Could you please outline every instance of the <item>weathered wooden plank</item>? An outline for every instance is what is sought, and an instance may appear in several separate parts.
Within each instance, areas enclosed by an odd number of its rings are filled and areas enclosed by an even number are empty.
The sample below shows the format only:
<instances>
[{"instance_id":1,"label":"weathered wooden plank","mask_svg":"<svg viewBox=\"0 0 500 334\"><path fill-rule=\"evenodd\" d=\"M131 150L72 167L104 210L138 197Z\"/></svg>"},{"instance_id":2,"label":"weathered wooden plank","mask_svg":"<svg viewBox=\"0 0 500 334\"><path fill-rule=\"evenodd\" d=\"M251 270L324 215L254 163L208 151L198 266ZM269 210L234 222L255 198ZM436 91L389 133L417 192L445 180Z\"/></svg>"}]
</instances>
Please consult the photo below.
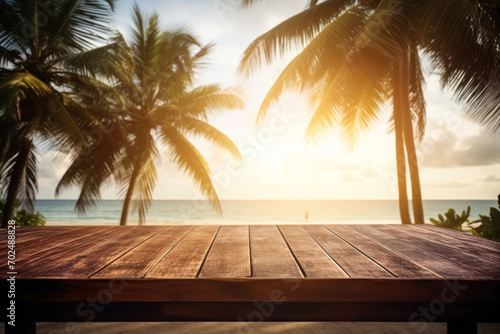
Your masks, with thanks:
<instances>
[{"instance_id":1,"label":"weathered wooden plank","mask_svg":"<svg viewBox=\"0 0 500 334\"><path fill-rule=\"evenodd\" d=\"M36 257L40 254L46 254L57 247L72 244L81 240L87 243L95 238L109 233L111 236L114 230L112 226L94 226L83 229L79 228L75 228L72 230L65 231L64 233L56 235L54 237L47 240L39 240L37 242L19 245L18 249L17 260L21 262L25 262Z\"/></svg>"},{"instance_id":2,"label":"weathered wooden plank","mask_svg":"<svg viewBox=\"0 0 500 334\"><path fill-rule=\"evenodd\" d=\"M460 240L446 234L435 233L431 231L426 229L416 228L415 225L402 225L401 229L411 233L416 233L425 238L444 244L452 246L461 250L462 252L478 256L494 261L500 262L500 250L494 250L485 248L474 242L475 240L466 241Z\"/></svg>"},{"instance_id":3,"label":"weathered wooden plank","mask_svg":"<svg viewBox=\"0 0 500 334\"><path fill-rule=\"evenodd\" d=\"M328 228L333 232L369 257L397 277L406 278L437 278L441 276L405 258L383 246L345 226L337 225L329 225Z\"/></svg>"},{"instance_id":4,"label":"weathered wooden plank","mask_svg":"<svg viewBox=\"0 0 500 334\"><path fill-rule=\"evenodd\" d=\"M250 225L250 248L252 271L252 277L304 277L276 225Z\"/></svg>"},{"instance_id":5,"label":"weathered wooden plank","mask_svg":"<svg viewBox=\"0 0 500 334\"><path fill-rule=\"evenodd\" d=\"M315 225L303 225L304 230L316 241L345 272L352 278L381 278L394 277L392 274L366 256L323 226Z\"/></svg>"},{"instance_id":6,"label":"weathered wooden plank","mask_svg":"<svg viewBox=\"0 0 500 334\"><path fill-rule=\"evenodd\" d=\"M200 225L192 228L184 238L179 243L174 246L172 250L147 273L145 277L150 278L175 277L196 277L200 269L210 247L220 227L215 225Z\"/></svg>"},{"instance_id":7,"label":"weathered wooden plank","mask_svg":"<svg viewBox=\"0 0 500 334\"><path fill-rule=\"evenodd\" d=\"M307 277L349 277L330 257L299 225L280 225L278 227L285 239L306 276Z\"/></svg>"},{"instance_id":8,"label":"weathered wooden plank","mask_svg":"<svg viewBox=\"0 0 500 334\"><path fill-rule=\"evenodd\" d=\"M275 227L255 226L249 227L267 230L253 235L262 239L253 245L258 262L268 266L269 271L259 277L283 277L275 273L280 271L279 266L287 262L295 273L305 272L316 277L335 277L324 273L330 260L334 262L352 277L393 277L370 258L370 254L365 250L353 248L349 240L354 235L363 247L374 248L373 243L380 245L378 252L382 249L390 249L399 256L448 278L480 278L485 276L500 277L500 266L491 257L498 253L493 250L485 256L470 254L464 245L471 245L471 249L481 250L483 246L474 245L473 240L483 240L452 231L452 235L457 234L465 242L456 241L448 234L442 236L435 232L437 228L430 226L422 232L413 232L421 226L375 226L371 227L343 226L347 242L322 226L303 226L309 235L302 233L299 227L291 226ZM20 277L47 277L45 271L60 266L59 271L65 266L69 266L65 277L71 277L72 269L78 272L75 277L79 277L83 267L101 269L104 273L115 265L123 265L121 274L131 273L141 268L147 270L167 252L160 252L161 247L169 248L167 244L153 238L124 255L123 254L137 245L132 243L129 249L123 249L123 244L114 241L124 238L122 232L129 229L152 228L158 227L75 226L68 228L32 228L19 237L39 235L38 243L18 243L17 269ZM235 260L236 257L244 257L245 253L235 249L248 249L248 234L246 238L237 233L226 233L221 230L213 245L211 240L205 241L211 251L201 255L200 266L205 260L205 266L197 268L201 277L215 277L225 275L219 277L248 277L243 275L235 274L231 276L229 268L241 265L243 267L251 261ZM105 254L114 249L123 253L116 253L105 261L97 256L97 252ZM154 241L154 252L148 252L148 243ZM311 241L317 242L332 259L325 258L326 254ZM226 226L241 231L249 226ZM369 268L380 271L368 275ZM47 231L53 233L53 239L46 236ZM101 267L93 267L96 258ZM218 256L225 253L224 249L232 250L227 255ZM130 264L130 269L124 263L128 257ZM152 262L142 262L138 258L145 258ZM286 254L284 259L279 257L280 252ZM344 229L357 230L353 234ZM292 274L286 277L302 277ZM131 255L137 250L138 257ZM268 246L256 247L259 243ZM273 267L272 263L277 263L279 267ZM362 272L366 276L355 276ZM332 237L336 242L328 242ZM79 259L80 255L89 259ZM214 264L222 261L221 266ZM129 242L132 237L125 237ZM192 253L191 248L185 253ZM272 249L281 250L273 253ZM84 274L92 274L85 270ZM400 234L394 236L391 232ZM374 255L373 260L378 261Z\"/></svg>"},{"instance_id":9,"label":"weathered wooden plank","mask_svg":"<svg viewBox=\"0 0 500 334\"><path fill-rule=\"evenodd\" d=\"M83 277L89 277L98 270L114 260L148 238L165 228L160 226L131 226L129 227L123 227L111 230L112 236L106 233L95 238L92 242L88 242L81 247L75 247L72 249L66 249L66 252L54 251L44 256L37 261L35 265L25 271L36 277L80 278ZM74 245L74 243L70 243L68 246ZM24 269L21 274L25 275Z\"/></svg>"},{"instance_id":10,"label":"weathered wooden plank","mask_svg":"<svg viewBox=\"0 0 500 334\"><path fill-rule=\"evenodd\" d=\"M368 225L353 225L348 227L359 233L388 248L395 252L407 257L409 259L423 267L427 268L440 275L446 278L487 278L488 276L475 271L463 266L459 265L452 261L443 258L429 251L420 248L411 243L405 242L383 232L377 230Z\"/></svg>"},{"instance_id":11,"label":"weathered wooden plank","mask_svg":"<svg viewBox=\"0 0 500 334\"><path fill-rule=\"evenodd\" d=\"M249 227L241 225L228 225L221 227L208 254L206 259L200 272L199 277L251 277L249 238Z\"/></svg>"},{"instance_id":12,"label":"weathered wooden plank","mask_svg":"<svg viewBox=\"0 0 500 334\"><path fill-rule=\"evenodd\" d=\"M43 230L36 228L32 228L16 227L15 231L16 239L18 243L39 239L47 239L53 236L61 234L66 232L71 231L71 227L66 226L62 227L49 227L45 230L45 225ZM7 229L1 231L0 238L2 239L7 238Z\"/></svg>"},{"instance_id":13,"label":"weathered wooden plank","mask_svg":"<svg viewBox=\"0 0 500 334\"><path fill-rule=\"evenodd\" d=\"M80 227L49 228L45 231L45 227L38 229L33 229L32 232L26 233L19 235L16 234L16 246L18 251L17 258L19 260L30 257L39 252L47 250L55 246L60 245L66 241L70 241L93 234L102 232L110 229L113 227L105 226L89 226L84 229ZM0 247L0 252L7 250L7 242Z\"/></svg>"},{"instance_id":14,"label":"weathered wooden plank","mask_svg":"<svg viewBox=\"0 0 500 334\"><path fill-rule=\"evenodd\" d=\"M309 302L411 302L426 304L436 299L443 298L447 301L446 305L462 303L500 303L500 282L496 280L484 280L396 279L314 278L299 279L295 278L237 278L215 279L193 278L159 278L157 279L141 279L119 280L112 282L108 279L30 279L17 281L19 295L16 296L17 302L29 301L34 302L80 302L96 296L104 289L122 291L113 295L113 302L181 302L202 302L219 301L224 302L247 301L264 301ZM1 288L5 287L7 282L3 279Z\"/></svg>"},{"instance_id":15,"label":"weathered wooden plank","mask_svg":"<svg viewBox=\"0 0 500 334\"><path fill-rule=\"evenodd\" d=\"M94 322L112 322L133 321L146 322L205 321L232 322L236 320L240 322L234 330L223 332L228 333L236 332L243 333L308 333L325 333L325 331L311 331L295 329L297 325L291 324L285 327L294 328L289 331L276 330L272 325L272 330L259 331L260 327L253 327L255 322L267 321L272 322L281 322L285 321L296 322L306 321L311 322L351 321L372 322L388 321L393 322L408 322L409 315L415 314L419 322L415 327L406 327L407 331L390 331L390 333L414 333L425 328L424 317L415 312L422 309L422 303L384 303L374 302L370 303L342 302L287 302L276 304L256 301L248 302L180 302L176 301L162 304L154 303L123 303L114 301L104 307L102 312L95 312ZM433 321L443 322L466 318L484 322L500 322L500 315L497 311L500 305L483 304L460 304L452 303L447 305L438 313L424 313L428 317L432 317ZM74 310L80 308L82 303L58 304L44 303L30 304L25 308L30 320L42 322L83 321L88 320L88 313L79 313ZM338 333L381 333L380 329L386 329L384 323L370 326L353 326L357 331L350 330L344 331L328 331ZM221 332L218 326L214 323L207 332L212 333ZM445 331L425 330L425 334L442 333ZM490 323L492 331L486 333L494 334L497 327ZM146 333L141 330L135 333ZM472 334L469 332L461 332L465 334ZM97 330L93 333L102 332Z\"/></svg>"},{"instance_id":16,"label":"weathered wooden plank","mask_svg":"<svg viewBox=\"0 0 500 334\"><path fill-rule=\"evenodd\" d=\"M69 226L65 225L66 226L43 226L41 230L40 227L34 226L16 226L15 230L17 235L22 236L20 235L25 235L27 236L33 234L38 236L39 235L43 235L49 232L53 233L54 232L71 229L72 227L73 226ZM1 230L0 231L0 238L2 238L7 235L8 231L7 229L3 229Z\"/></svg>"},{"instance_id":17,"label":"weathered wooden plank","mask_svg":"<svg viewBox=\"0 0 500 334\"><path fill-rule=\"evenodd\" d=\"M169 226L153 236L116 260L112 262L92 276L92 278L139 278L144 277L147 272L155 266L157 262L161 260L192 228L192 226L182 225L176 226Z\"/></svg>"},{"instance_id":18,"label":"weathered wooden plank","mask_svg":"<svg viewBox=\"0 0 500 334\"><path fill-rule=\"evenodd\" d=\"M87 229L75 228L71 235L67 235L63 237L54 239L46 242L42 245L38 244L27 247L19 247L16 260L16 267L19 273L20 277L31 277L39 272L44 268L42 264L48 258L52 259L63 258L79 249L84 249L90 245L112 237L116 235L116 230L111 227L101 227L101 229L95 229L91 231Z\"/></svg>"},{"instance_id":19,"label":"weathered wooden plank","mask_svg":"<svg viewBox=\"0 0 500 334\"><path fill-rule=\"evenodd\" d=\"M496 263L477 256L461 252L459 249L446 245L421 237L418 235L409 233L397 227L390 225L375 225L372 227L395 237L402 241L411 243L418 247L432 252L446 259L493 277L500 277L500 266Z\"/></svg>"},{"instance_id":20,"label":"weathered wooden plank","mask_svg":"<svg viewBox=\"0 0 500 334\"><path fill-rule=\"evenodd\" d=\"M453 230L445 228L441 228L433 225L423 224L413 225L416 228L426 230L438 235L445 235L450 237L453 239L463 241L469 244L473 244L477 246L488 250L492 250L496 253L500 252L500 243L483 238L471 235L467 233Z\"/></svg>"}]
</instances>

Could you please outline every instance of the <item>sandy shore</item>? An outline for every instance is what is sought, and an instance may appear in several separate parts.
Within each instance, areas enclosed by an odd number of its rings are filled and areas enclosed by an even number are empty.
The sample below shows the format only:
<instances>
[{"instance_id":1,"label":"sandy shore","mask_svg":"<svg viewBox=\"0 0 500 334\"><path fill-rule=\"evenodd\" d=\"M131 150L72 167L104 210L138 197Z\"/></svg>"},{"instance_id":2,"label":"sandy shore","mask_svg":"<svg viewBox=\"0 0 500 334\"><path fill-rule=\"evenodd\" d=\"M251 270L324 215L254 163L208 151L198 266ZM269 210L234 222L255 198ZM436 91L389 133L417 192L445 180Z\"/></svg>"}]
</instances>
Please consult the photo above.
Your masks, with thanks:
<instances>
[{"instance_id":1,"label":"sandy shore","mask_svg":"<svg viewBox=\"0 0 500 334\"><path fill-rule=\"evenodd\" d=\"M330 334L334 333L343 334L375 333L386 334L411 334L415 333L438 334L446 333L446 324L442 323L353 323L348 322L338 323L254 323L247 324L232 323L180 323L78 323L78 330L73 333L90 334L160 334L166 333L173 334L196 334L200 333L209 334L227 333L242 334L275 334L279 333L294 334L310 333L315 334ZM41 323L36 326L38 334L54 334L65 333L65 323ZM500 324L479 324L479 334L500 334Z\"/></svg>"}]
</instances>

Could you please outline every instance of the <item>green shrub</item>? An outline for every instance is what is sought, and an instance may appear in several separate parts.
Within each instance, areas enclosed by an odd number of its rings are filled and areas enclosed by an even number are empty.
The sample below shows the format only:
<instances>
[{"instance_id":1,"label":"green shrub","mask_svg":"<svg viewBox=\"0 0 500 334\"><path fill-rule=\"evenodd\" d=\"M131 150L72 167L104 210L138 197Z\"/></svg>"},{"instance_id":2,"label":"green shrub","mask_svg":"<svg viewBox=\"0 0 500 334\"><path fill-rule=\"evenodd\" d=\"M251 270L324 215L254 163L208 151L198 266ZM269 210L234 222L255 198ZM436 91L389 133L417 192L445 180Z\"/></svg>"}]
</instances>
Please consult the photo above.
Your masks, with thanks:
<instances>
[{"instance_id":1,"label":"green shrub","mask_svg":"<svg viewBox=\"0 0 500 334\"><path fill-rule=\"evenodd\" d=\"M472 224L480 222L481 224L475 227L471 227L474 234L491 240L500 242L500 211L492 206L490 209L490 216L483 215L479 215L480 219L474 221L469 224ZM500 195L498 195L498 204L500 209Z\"/></svg>"},{"instance_id":2,"label":"green shrub","mask_svg":"<svg viewBox=\"0 0 500 334\"><path fill-rule=\"evenodd\" d=\"M39 212L33 213L23 209L20 209L20 204L21 203L17 202L15 208L15 214L13 219L16 221L16 225L21 226L44 226L46 223L46 218L41 214ZM3 211L5 204L5 200L0 200L0 217L4 216L3 215Z\"/></svg>"},{"instance_id":3,"label":"green shrub","mask_svg":"<svg viewBox=\"0 0 500 334\"><path fill-rule=\"evenodd\" d=\"M443 215L439 214L437 219L430 218L431 223L437 226L462 231L462 225L469 221L469 217L471 208L468 205L467 211L463 211L461 215L456 214L454 209L449 209L447 213L446 212L444 218Z\"/></svg>"}]
</instances>

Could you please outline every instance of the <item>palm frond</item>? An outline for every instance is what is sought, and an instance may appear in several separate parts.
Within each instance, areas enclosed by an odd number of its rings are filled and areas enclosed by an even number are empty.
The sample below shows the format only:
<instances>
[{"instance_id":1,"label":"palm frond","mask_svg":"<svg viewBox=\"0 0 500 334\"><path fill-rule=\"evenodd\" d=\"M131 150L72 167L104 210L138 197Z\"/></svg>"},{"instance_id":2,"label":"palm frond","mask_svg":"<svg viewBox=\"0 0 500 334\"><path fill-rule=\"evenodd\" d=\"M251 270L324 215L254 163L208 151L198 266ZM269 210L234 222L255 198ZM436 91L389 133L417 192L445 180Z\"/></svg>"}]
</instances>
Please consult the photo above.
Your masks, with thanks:
<instances>
[{"instance_id":1,"label":"palm frond","mask_svg":"<svg viewBox=\"0 0 500 334\"><path fill-rule=\"evenodd\" d=\"M320 87L316 89L321 91L316 93L319 103L306 131L306 137L310 140L335 125L342 123L346 113L351 110L373 114L374 110L382 108L382 101L387 101L388 95L386 81L392 65L392 59L387 55L371 48L364 48L360 49L353 47L339 69L329 74ZM371 115L368 120L372 121L377 118ZM353 135L358 131L347 131ZM359 106L361 102L368 107ZM362 121L368 125L368 121Z\"/></svg>"},{"instance_id":2,"label":"palm frond","mask_svg":"<svg viewBox=\"0 0 500 334\"><path fill-rule=\"evenodd\" d=\"M157 72L164 74L160 80L163 86L161 95L167 96L171 94L170 87L175 87L180 84L183 85L182 89L191 86L194 82L197 71L201 70L206 63L205 58L213 49L213 44L208 44L204 46L184 28L181 28L176 30L165 32L162 37L162 42L158 50L158 56L159 60L157 64Z\"/></svg>"},{"instance_id":3,"label":"palm frond","mask_svg":"<svg viewBox=\"0 0 500 334\"><path fill-rule=\"evenodd\" d=\"M499 104L500 96L498 88L500 83L500 4L496 1L473 2L467 1L452 2L448 1L433 2L425 0L419 8L418 17L421 23L419 33L423 36L422 45L426 54L431 61L432 67L440 76L443 87L449 87L454 91L456 99L465 104L473 118L495 131L500 130ZM438 14L447 12L446 20Z\"/></svg>"},{"instance_id":4,"label":"palm frond","mask_svg":"<svg viewBox=\"0 0 500 334\"><path fill-rule=\"evenodd\" d=\"M59 81L64 82L64 87L68 89L68 92L62 95L64 96L72 101L77 101L85 106L90 110L97 107L101 112L105 112L114 109L112 108L118 109L124 107L126 103L124 97L116 87L106 82L87 75L65 71L61 71L56 73Z\"/></svg>"},{"instance_id":5,"label":"palm frond","mask_svg":"<svg viewBox=\"0 0 500 334\"><path fill-rule=\"evenodd\" d=\"M95 46L95 41L104 41L107 37L110 29L109 20L114 8L114 0L68 0L57 4L55 0L45 6L49 5L55 11L54 15L49 22L43 29L46 34L48 39L47 43L51 48L55 48L59 43L68 47L81 50Z\"/></svg>"},{"instance_id":6,"label":"palm frond","mask_svg":"<svg viewBox=\"0 0 500 334\"><path fill-rule=\"evenodd\" d=\"M208 115L223 111L229 110L240 109L244 108L244 103L234 90L221 88L219 85L213 84L196 87L196 88L190 91L184 92L172 102L184 114L195 117L199 117L206 119Z\"/></svg>"},{"instance_id":7,"label":"palm frond","mask_svg":"<svg viewBox=\"0 0 500 334\"><path fill-rule=\"evenodd\" d=\"M93 77L102 76L109 80L115 78L120 70L120 62L121 50L116 42L107 45L89 50L64 55L51 60L50 64L54 66L59 66L65 69L66 72L81 73Z\"/></svg>"},{"instance_id":8,"label":"palm frond","mask_svg":"<svg viewBox=\"0 0 500 334\"><path fill-rule=\"evenodd\" d=\"M143 224L148 209L152 199L153 191L155 187L157 178L157 173L156 164L159 160L159 153L155 139L147 128L140 128L134 134L135 138L131 141L125 143L123 156L117 160L118 170L115 175L119 184L121 184L121 195L126 197L130 196L132 203L132 212L139 211L139 222Z\"/></svg>"},{"instance_id":9,"label":"palm frond","mask_svg":"<svg viewBox=\"0 0 500 334\"><path fill-rule=\"evenodd\" d=\"M99 132L98 126L88 132L89 134L98 133L103 137L100 142L90 142L86 144L81 144L79 147L73 146L68 154L72 162L61 178L56 188L55 196L58 196L67 189L74 187L80 187L80 192L75 207L80 214L84 214L89 209L94 206L101 197L101 189L105 186L115 181L115 172L119 167L118 162L124 153L124 147L126 140L118 127L120 124L114 124L117 128L110 132Z\"/></svg>"},{"instance_id":10,"label":"palm frond","mask_svg":"<svg viewBox=\"0 0 500 334\"><path fill-rule=\"evenodd\" d=\"M214 43L210 43L202 47L192 56L193 68L199 69L207 64L208 63L204 60L209 54L213 52L215 45Z\"/></svg>"},{"instance_id":11,"label":"palm frond","mask_svg":"<svg viewBox=\"0 0 500 334\"><path fill-rule=\"evenodd\" d=\"M350 142L352 148L356 145L358 137L360 133L367 130L372 126L374 122L378 120L381 114L380 112L387 98L384 88L385 86L383 80L375 82L373 86L366 85L360 94L358 99L353 101L349 107L345 109L343 115L340 126L348 142Z\"/></svg>"},{"instance_id":12,"label":"palm frond","mask_svg":"<svg viewBox=\"0 0 500 334\"><path fill-rule=\"evenodd\" d=\"M0 188L3 192L2 197L6 198L9 186L12 181L15 174L20 174L20 179L18 191L18 198L20 201L22 206L33 212L34 206L35 196L38 189L37 174L37 152L32 140L28 138L23 138L20 141L9 147L6 156L5 155L6 160L2 167L1 173ZM26 154L26 164L18 165L18 159L20 154ZM18 169L20 168L25 168L22 170Z\"/></svg>"},{"instance_id":13,"label":"palm frond","mask_svg":"<svg viewBox=\"0 0 500 334\"><path fill-rule=\"evenodd\" d=\"M54 90L48 85L37 77L26 71L6 70L0 70L0 109L6 113L10 113L12 118L16 118L15 114L20 114L16 117L21 117L19 108L17 106L18 102L32 98L39 100L54 93Z\"/></svg>"},{"instance_id":14,"label":"palm frond","mask_svg":"<svg viewBox=\"0 0 500 334\"><path fill-rule=\"evenodd\" d=\"M210 170L207 163L201 154L191 142L185 137L174 126L166 127L161 133L163 142L168 146L168 153L180 169L191 178L194 183L204 196L207 196L210 202L220 215L222 211L219 199L210 177Z\"/></svg>"},{"instance_id":15,"label":"palm frond","mask_svg":"<svg viewBox=\"0 0 500 334\"><path fill-rule=\"evenodd\" d=\"M14 2L0 1L0 45L10 53L14 53L18 57L24 58L29 54L29 50L32 44L31 44L27 34L22 32L25 27L23 18L20 14L19 3Z\"/></svg>"},{"instance_id":16,"label":"palm frond","mask_svg":"<svg viewBox=\"0 0 500 334\"><path fill-rule=\"evenodd\" d=\"M355 39L366 19L366 10L356 7L354 7L341 14L337 19L322 30L287 66L270 89L262 103L259 110L258 121L262 120L273 103L277 102L284 91L289 88L298 88L302 90L307 88L311 88L324 78L326 73L337 71L344 61L348 53L354 44Z\"/></svg>"},{"instance_id":17,"label":"palm frond","mask_svg":"<svg viewBox=\"0 0 500 334\"><path fill-rule=\"evenodd\" d=\"M218 146L224 150L230 153L237 159L241 159L241 155L236 145L232 141L232 140L219 130L213 126L208 123L198 119L188 116L184 116L179 121L174 123L175 127L183 132L195 135L200 136L210 141ZM165 130L169 131L169 126Z\"/></svg>"},{"instance_id":18,"label":"palm frond","mask_svg":"<svg viewBox=\"0 0 500 334\"><path fill-rule=\"evenodd\" d=\"M149 156L145 161L141 161L141 167L136 186L132 209L134 212L138 211L139 220L139 224L143 224L146 220L146 214L152 201L154 188L155 188L158 175L156 166L156 162L154 157Z\"/></svg>"},{"instance_id":19,"label":"palm frond","mask_svg":"<svg viewBox=\"0 0 500 334\"><path fill-rule=\"evenodd\" d=\"M261 0L242 0L241 3L241 4L243 7L247 7L252 5L258 2L263 1ZM312 7L316 5L319 1L320 0L308 0L308 7Z\"/></svg>"},{"instance_id":20,"label":"palm frond","mask_svg":"<svg viewBox=\"0 0 500 334\"><path fill-rule=\"evenodd\" d=\"M21 201L21 204L25 207L30 211L34 211L34 204L36 196L38 190L37 171L37 165L38 161L37 157L38 153L35 147L32 142L29 153L28 160L24 174L22 180L21 186L18 193L18 197Z\"/></svg>"},{"instance_id":21,"label":"palm frond","mask_svg":"<svg viewBox=\"0 0 500 334\"><path fill-rule=\"evenodd\" d=\"M356 2L352 0L343 0L341 1L327 1L307 9L283 22L253 41L245 51L238 70L241 73L248 75L261 67L263 62L269 64L278 56L304 47L340 14Z\"/></svg>"},{"instance_id":22,"label":"palm frond","mask_svg":"<svg viewBox=\"0 0 500 334\"><path fill-rule=\"evenodd\" d=\"M18 52L11 50L8 49L0 45L0 66L7 66L8 63L12 63L12 64L22 60L22 58L20 57Z\"/></svg>"},{"instance_id":23,"label":"palm frond","mask_svg":"<svg viewBox=\"0 0 500 334\"><path fill-rule=\"evenodd\" d=\"M357 37L356 45L358 49L369 48L375 50L376 52L386 54L387 57L391 57L395 59L405 50L408 45L417 40L417 35L415 34L414 17L418 3L409 1L381 0L370 14L368 19L363 28Z\"/></svg>"}]
</instances>

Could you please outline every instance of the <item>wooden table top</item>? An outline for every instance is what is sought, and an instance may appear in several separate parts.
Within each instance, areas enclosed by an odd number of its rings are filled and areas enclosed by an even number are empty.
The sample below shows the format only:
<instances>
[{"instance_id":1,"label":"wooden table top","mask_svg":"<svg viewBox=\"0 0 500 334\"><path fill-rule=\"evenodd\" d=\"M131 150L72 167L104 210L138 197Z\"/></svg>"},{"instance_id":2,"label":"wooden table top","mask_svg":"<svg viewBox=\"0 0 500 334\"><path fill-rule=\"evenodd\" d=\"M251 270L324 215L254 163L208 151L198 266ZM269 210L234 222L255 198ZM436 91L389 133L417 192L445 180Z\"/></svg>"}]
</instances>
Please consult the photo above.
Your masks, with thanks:
<instances>
[{"instance_id":1,"label":"wooden table top","mask_svg":"<svg viewBox=\"0 0 500 334\"><path fill-rule=\"evenodd\" d=\"M253 279L264 278L393 279L433 279L500 280L500 244L463 233L427 225L273 225L169 225L163 226L57 226L18 228L16 232L16 266L18 279L46 278L55 279L96 279L113 278L136 279L196 278L236 278ZM5 253L8 245L3 242L1 248ZM2 276L8 271L3 263ZM2 231L2 238L6 239L6 231Z\"/></svg>"},{"instance_id":2,"label":"wooden table top","mask_svg":"<svg viewBox=\"0 0 500 334\"><path fill-rule=\"evenodd\" d=\"M432 226L376 225L205 225L170 225L166 226L74 226L19 228L16 232L16 300L19 310L19 317L34 322L59 321L89 321L89 311L92 315L91 321L237 321L251 319L259 310L265 313L265 321L409 321L423 307L439 311L434 320L447 321L466 318L472 321L500 322L500 244L462 233ZM90 302L99 302L99 312L90 312ZM7 292L9 281L0 279L0 289ZM7 243L2 243L1 248L6 255ZM4 264L0 276L9 272ZM6 231L0 231L0 235L6 240Z\"/></svg>"}]
</instances>

